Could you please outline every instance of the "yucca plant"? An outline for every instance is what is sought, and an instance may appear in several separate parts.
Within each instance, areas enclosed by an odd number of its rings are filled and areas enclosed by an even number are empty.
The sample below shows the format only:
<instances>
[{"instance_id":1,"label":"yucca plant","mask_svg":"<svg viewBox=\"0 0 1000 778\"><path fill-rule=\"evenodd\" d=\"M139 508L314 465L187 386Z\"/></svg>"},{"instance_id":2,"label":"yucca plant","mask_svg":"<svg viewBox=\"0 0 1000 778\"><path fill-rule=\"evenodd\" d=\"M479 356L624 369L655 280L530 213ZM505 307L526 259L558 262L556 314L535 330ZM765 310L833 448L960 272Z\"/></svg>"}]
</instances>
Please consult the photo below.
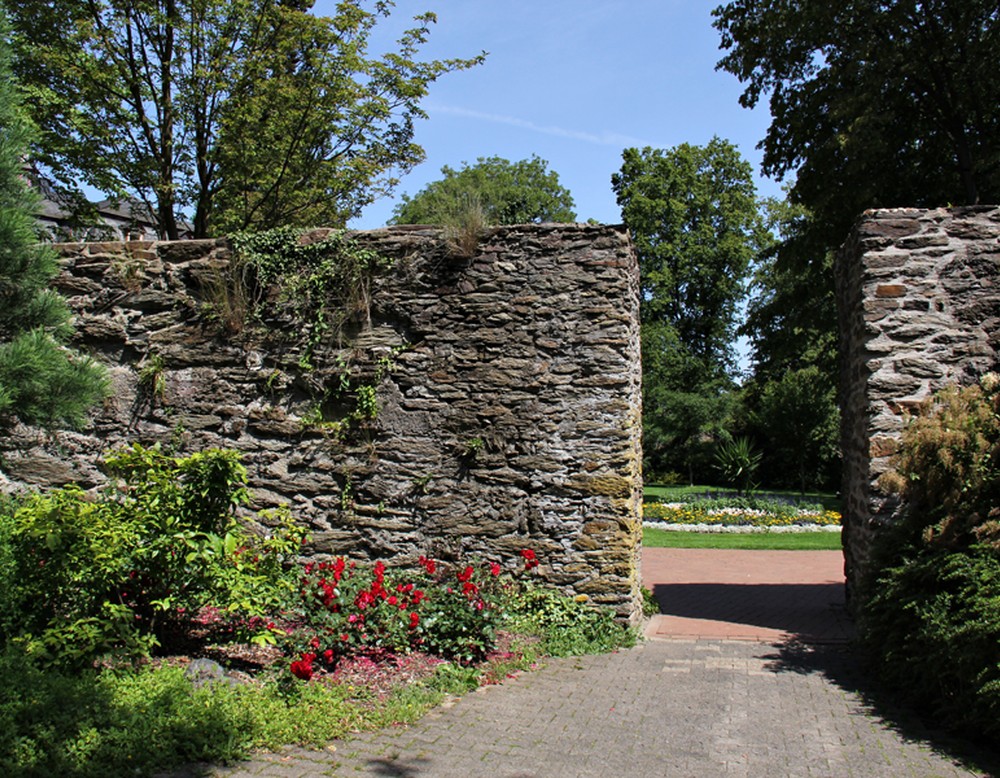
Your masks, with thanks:
<instances>
[{"instance_id":1,"label":"yucca plant","mask_svg":"<svg viewBox=\"0 0 1000 778\"><path fill-rule=\"evenodd\" d=\"M760 464L763 455L755 449L748 437L740 437L727 440L720 444L715 456L715 464L722 477L736 489L739 497L748 494L752 487L752 479Z\"/></svg>"}]
</instances>

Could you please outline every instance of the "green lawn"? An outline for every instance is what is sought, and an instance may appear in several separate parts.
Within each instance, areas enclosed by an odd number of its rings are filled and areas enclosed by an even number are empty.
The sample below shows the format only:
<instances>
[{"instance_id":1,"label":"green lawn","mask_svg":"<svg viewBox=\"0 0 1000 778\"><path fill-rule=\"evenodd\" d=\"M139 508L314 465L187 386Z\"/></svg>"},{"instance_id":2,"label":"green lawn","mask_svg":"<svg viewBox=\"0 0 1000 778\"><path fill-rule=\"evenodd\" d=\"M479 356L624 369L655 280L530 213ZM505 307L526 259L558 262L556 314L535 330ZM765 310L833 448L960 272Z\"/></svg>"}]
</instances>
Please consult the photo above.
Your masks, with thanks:
<instances>
[{"instance_id":1,"label":"green lawn","mask_svg":"<svg viewBox=\"0 0 1000 778\"><path fill-rule=\"evenodd\" d=\"M648 500L654 499L663 502L688 502L696 498L709 495L732 494L732 489L725 487L706 485L684 486L664 486L653 484L647 484L644 488L644 497ZM837 495L832 493L806 493L804 497L806 503L819 503L827 510L841 511L841 502ZM798 500L801 496L799 492L794 490L778 490L767 489L760 490L754 494L778 495Z\"/></svg>"},{"instance_id":2,"label":"green lawn","mask_svg":"<svg viewBox=\"0 0 1000 778\"><path fill-rule=\"evenodd\" d=\"M840 533L819 531L792 533L761 532L757 533L706 533L679 531L669 531L650 528L643 528L643 546L655 548L702 548L768 550L838 550L842 549Z\"/></svg>"}]
</instances>

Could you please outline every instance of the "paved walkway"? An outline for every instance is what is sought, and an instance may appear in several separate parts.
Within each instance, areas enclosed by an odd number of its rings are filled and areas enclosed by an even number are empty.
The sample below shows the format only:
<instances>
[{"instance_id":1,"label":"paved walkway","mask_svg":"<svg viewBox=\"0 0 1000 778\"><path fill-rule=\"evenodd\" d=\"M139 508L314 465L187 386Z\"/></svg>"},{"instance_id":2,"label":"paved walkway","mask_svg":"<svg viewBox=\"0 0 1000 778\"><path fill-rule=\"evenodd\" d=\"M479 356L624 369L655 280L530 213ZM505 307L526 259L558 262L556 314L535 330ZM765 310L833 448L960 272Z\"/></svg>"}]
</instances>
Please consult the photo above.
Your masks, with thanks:
<instances>
[{"instance_id":1,"label":"paved walkway","mask_svg":"<svg viewBox=\"0 0 1000 778\"><path fill-rule=\"evenodd\" d=\"M843 554L838 551L744 551L701 549L663 549L645 548L643 552L643 581L660 603L662 615L654 618L647 631L648 637L701 638L736 640L776 641L792 638L813 642L843 642L854 637L853 627L847 615L844 597Z\"/></svg>"},{"instance_id":2,"label":"paved walkway","mask_svg":"<svg viewBox=\"0 0 1000 778\"><path fill-rule=\"evenodd\" d=\"M633 649L609 655L548 661L545 667L494 687L487 687L434 711L413 726L363 734L320 751L293 749L213 772L214 776L296 778L325 775L354 776L527 778L761 776L885 777L910 776L982 776L990 773L961 766L934 745L930 735L888 711L876 712L865 703L863 678L845 637L841 603L835 593L837 551L822 559L809 552L718 552L729 556L711 559L713 574L705 576L696 558L706 552L644 550L644 576L669 612L649 625L653 638ZM808 634L812 644L788 638L795 634ZM781 562L785 553L806 555ZM805 567L792 577L788 565Z\"/></svg>"}]
</instances>

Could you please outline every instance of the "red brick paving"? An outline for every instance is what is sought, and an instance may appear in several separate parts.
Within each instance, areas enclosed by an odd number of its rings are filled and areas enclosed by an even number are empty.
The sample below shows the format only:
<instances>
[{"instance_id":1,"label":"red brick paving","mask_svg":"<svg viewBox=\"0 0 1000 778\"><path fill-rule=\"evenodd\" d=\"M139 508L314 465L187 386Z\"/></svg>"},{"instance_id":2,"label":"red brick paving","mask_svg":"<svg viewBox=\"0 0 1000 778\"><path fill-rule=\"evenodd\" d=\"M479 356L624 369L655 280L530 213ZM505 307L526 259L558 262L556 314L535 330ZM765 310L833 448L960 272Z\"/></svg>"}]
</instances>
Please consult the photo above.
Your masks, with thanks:
<instances>
[{"instance_id":1,"label":"red brick paving","mask_svg":"<svg viewBox=\"0 0 1000 778\"><path fill-rule=\"evenodd\" d=\"M660 604L662 614L653 618L646 630L647 637L675 639L726 639L770 642L792 638L810 642L837 642L849 640L853 633L844 605L843 554L839 551L758 551L644 548L642 562L643 585L650 589Z\"/></svg>"}]
</instances>

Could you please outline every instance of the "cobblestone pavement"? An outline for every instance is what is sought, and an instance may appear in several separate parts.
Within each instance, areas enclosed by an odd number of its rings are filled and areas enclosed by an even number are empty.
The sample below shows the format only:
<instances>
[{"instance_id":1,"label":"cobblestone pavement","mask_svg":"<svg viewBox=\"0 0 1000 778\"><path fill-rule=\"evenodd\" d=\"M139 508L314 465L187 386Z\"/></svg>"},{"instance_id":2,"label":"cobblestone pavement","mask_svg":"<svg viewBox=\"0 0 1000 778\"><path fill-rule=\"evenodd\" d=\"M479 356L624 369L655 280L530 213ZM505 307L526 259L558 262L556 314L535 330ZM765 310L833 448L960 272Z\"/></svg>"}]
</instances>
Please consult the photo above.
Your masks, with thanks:
<instances>
[{"instance_id":1,"label":"cobblestone pavement","mask_svg":"<svg viewBox=\"0 0 1000 778\"><path fill-rule=\"evenodd\" d=\"M961 766L928 744L925 733L905 733L872 712L856 691L858 669L847 646L771 645L746 641L688 640L653 640L617 654L550 661L544 668L468 695L449 706L436 709L415 725L359 735L352 740L335 742L327 751L290 750L212 773L226 778L332 776L396 776L400 778L470 777L539 778L602 776L821 776L826 777L973 776L990 774Z\"/></svg>"},{"instance_id":2,"label":"cobblestone pavement","mask_svg":"<svg viewBox=\"0 0 1000 778\"><path fill-rule=\"evenodd\" d=\"M864 695L864 676L849 643L842 596L842 556L837 552L713 552L644 548L643 578L663 604L664 615L652 619L645 633L652 638L633 649L608 655L548 661L543 668L479 691L437 709L412 726L383 730L332 743L325 752L291 749L228 768L215 768L210 774L222 778L304 778L314 776L387 776L399 778L584 778L588 776L694 778L724 776L859 778L1000 775L979 753L978 769L956 763L933 737L897 713L871 709Z\"/></svg>"}]
</instances>

